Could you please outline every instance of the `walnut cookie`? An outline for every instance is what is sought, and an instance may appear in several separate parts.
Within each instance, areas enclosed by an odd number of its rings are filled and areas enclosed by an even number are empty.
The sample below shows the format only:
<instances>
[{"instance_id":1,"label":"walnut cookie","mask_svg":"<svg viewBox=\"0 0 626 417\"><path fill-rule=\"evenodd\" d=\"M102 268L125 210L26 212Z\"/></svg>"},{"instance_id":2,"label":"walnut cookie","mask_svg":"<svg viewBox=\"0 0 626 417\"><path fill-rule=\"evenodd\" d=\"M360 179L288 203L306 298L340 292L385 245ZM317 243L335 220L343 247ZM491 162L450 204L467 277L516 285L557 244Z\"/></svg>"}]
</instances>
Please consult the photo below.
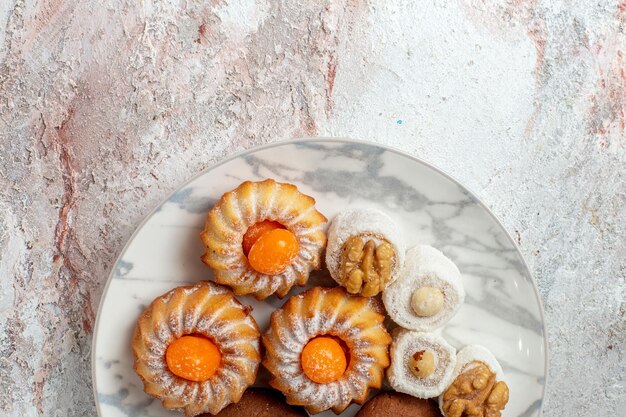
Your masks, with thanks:
<instances>
[{"instance_id":1,"label":"walnut cookie","mask_svg":"<svg viewBox=\"0 0 626 417\"><path fill-rule=\"evenodd\" d=\"M387 378L391 386L396 390L416 397L425 399L439 396L451 383L456 361L456 350L437 334L411 331L407 329L395 332L391 349L391 365L387 371Z\"/></svg>"}]
</instances>

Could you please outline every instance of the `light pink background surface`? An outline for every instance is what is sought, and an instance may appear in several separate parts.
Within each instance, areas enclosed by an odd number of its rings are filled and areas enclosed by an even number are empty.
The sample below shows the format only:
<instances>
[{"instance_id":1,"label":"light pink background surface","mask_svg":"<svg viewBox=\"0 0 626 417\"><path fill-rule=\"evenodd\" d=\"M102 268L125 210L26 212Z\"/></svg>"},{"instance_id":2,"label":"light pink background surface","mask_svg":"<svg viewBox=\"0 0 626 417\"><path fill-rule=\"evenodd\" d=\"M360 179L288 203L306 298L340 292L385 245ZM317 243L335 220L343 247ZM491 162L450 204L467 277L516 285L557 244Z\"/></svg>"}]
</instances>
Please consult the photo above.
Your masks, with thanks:
<instances>
[{"instance_id":1,"label":"light pink background surface","mask_svg":"<svg viewBox=\"0 0 626 417\"><path fill-rule=\"evenodd\" d=\"M270 141L300 136L350 136L392 145L434 164L459 179L487 203L515 237L537 279L546 309L552 363L544 415L619 415L626 405L626 323L625 242L626 2L621 1L473 0L406 2L393 6L381 1L294 2L258 1L85 1L5 0L0 3L0 414L8 416L95 416L90 380L90 345L95 310L113 261L143 216L179 183L232 152Z\"/></svg>"}]
</instances>

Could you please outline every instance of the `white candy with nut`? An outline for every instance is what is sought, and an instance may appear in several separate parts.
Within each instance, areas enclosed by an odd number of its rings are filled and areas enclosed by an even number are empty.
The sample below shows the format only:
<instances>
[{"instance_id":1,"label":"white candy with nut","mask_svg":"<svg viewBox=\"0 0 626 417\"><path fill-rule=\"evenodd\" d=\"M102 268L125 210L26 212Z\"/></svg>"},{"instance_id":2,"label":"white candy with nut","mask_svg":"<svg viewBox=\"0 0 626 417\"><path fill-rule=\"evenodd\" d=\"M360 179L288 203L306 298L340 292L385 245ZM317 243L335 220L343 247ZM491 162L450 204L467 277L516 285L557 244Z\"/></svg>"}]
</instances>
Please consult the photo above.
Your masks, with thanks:
<instances>
[{"instance_id":1,"label":"white candy with nut","mask_svg":"<svg viewBox=\"0 0 626 417\"><path fill-rule=\"evenodd\" d=\"M406 260L399 277L383 291L383 300L388 314L396 323L405 328L420 331L431 331L447 323L457 312L464 300L465 292L461 275L455 264L440 251L430 246L420 245L407 250Z\"/></svg>"},{"instance_id":2,"label":"white candy with nut","mask_svg":"<svg viewBox=\"0 0 626 417\"><path fill-rule=\"evenodd\" d=\"M438 399L440 410L445 417L464 415L472 416L481 415L492 417L501 417L502 413L508 402L509 396L509 389L501 366L496 358L486 347L479 345L469 345L460 350L456 356L456 362L450 384L442 393Z\"/></svg>"},{"instance_id":3,"label":"white candy with nut","mask_svg":"<svg viewBox=\"0 0 626 417\"><path fill-rule=\"evenodd\" d=\"M348 210L337 215L330 225L328 232L328 242L326 252L326 264L333 279L346 288L349 293L370 297L379 293L387 286L397 278L403 264L405 253L404 239L401 231L397 224L386 214L378 210L367 208Z\"/></svg>"},{"instance_id":4,"label":"white candy with nut","mask_svg":"<svg viewBox=\"0 0 626 417\"><path fill-rule=\"evenodd\" d=\"M391 358L391 365L387 372L388 381L395 390L420 398L433 398L438 396L450 385L455 365L456 350L440 336L432 333L425 333L406 330L401 330L394 335L390 354Z\"/></svg>"}]
</instances>

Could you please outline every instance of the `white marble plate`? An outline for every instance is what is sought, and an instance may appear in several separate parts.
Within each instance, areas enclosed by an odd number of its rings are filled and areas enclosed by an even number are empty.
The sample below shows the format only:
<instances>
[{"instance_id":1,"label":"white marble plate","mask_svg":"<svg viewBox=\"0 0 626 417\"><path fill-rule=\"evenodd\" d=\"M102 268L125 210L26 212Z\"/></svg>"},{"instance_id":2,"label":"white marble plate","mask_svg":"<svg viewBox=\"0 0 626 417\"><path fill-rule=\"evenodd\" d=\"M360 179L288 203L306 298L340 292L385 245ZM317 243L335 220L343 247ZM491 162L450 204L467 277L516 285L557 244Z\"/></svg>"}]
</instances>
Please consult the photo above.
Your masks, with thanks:
<instances>
[{"instance_id":1,"label":"white marble plate","mask_svg":"<svg viewBox=\"0 0 626 417\"><path fill-rule=\"evenodd\" d=\"M92 363L95 398L100 417L161 417L182 415L164 410L159 402L144 393L139 379L133 371L130 339L137 317L152 299L176 286L212 278L212 273L200 260L203 249L199 236L208 210L223 193L234 188L243 181L271 178L296 184L302 191L316 198L318 209L331 220L341 209L357 206L374 206L393 214L407 232L409 245L424 243L438 247L457 264L462 272L467 293L466 301L458 314L443 330L444 337L457 348L473 343L483 344L492 350L504 368L510 389L510 400L504 416L539 416L545 384L547 357L542 309L534 282L521 255L510 237L486 207L461 185L432 166L394 150L367 143L334 139L309 139L277 143L254 149L228 159L204 172L181 187L144 220L122 252L111 274L100 305L94 337ZM263 302L245 296L239 300L253 306L253 314L262 330L267 328L270 312L284 303L274 296ZM353 405L342 414L351 417L360 407ZM262 384L268 376L261 372L258 383ZM318 416L332 416L331 411Z\"/></svg>"}]
</instances>

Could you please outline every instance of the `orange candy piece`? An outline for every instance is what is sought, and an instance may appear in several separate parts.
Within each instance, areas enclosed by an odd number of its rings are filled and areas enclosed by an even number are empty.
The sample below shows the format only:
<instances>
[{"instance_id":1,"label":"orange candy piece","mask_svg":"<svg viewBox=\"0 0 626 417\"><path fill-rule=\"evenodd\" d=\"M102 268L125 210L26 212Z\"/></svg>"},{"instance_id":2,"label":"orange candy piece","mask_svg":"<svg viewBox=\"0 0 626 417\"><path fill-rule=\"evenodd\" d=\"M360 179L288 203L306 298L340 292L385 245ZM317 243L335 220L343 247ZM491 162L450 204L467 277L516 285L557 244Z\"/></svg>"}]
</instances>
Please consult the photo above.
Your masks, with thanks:
<instances>
[{"instance_id":1,"label":"orange candy piece","mask_svg":"<svg viewBox=\"0 0 626 417\"><path fill-rule=\"evenodd\" d=\"M271 275L275 275L280 273L286 269L296 257L299 249L298 241L293 233L286 229L273 229L262 234L251 247L248 256L248 260L253 269L261 273Z\"/></svg>"},{"instance_id":2,"label":"orange candy piece","mask_svg":"<svg viewBox=\"0 0 626 417\"><path fill-rule=\"evenodd\" d=\"M179 338L169 345L166 352L166 361L168 369L174 374L181 378L192 381L199 382L205 381L215 374L220 365L221 359L221 353L215 344L207 338L201 336L187 335Z\"/></svg>"},{"instance_id":3,"label":"orange candy piece","mask_svg":"<svg viewBox=\"0 0 626 417\"><path fill-rule=\"evenodd\" d=\"M347 367L347 361L346 354L340 343L334 337L321 336L313 339L308 342L301 353L301 366L306 376L311 380L317 383L323 384L332 382L338 380L344 373Z\"/></svg>"},{"instance_id":4,"label":"orange candy piece","mask_svg":"<svg viewBox=\"0 0 626 417\"><path fill-rule=\"evenodd\" d=\"M255 223L255 224L249 227L244 236L242 244L244 253L247 256L255 242L265 233L275 229L284 229L284 226L278 222L269 220L264 220L264 221Z\"/></svg>"}]
</instances>

